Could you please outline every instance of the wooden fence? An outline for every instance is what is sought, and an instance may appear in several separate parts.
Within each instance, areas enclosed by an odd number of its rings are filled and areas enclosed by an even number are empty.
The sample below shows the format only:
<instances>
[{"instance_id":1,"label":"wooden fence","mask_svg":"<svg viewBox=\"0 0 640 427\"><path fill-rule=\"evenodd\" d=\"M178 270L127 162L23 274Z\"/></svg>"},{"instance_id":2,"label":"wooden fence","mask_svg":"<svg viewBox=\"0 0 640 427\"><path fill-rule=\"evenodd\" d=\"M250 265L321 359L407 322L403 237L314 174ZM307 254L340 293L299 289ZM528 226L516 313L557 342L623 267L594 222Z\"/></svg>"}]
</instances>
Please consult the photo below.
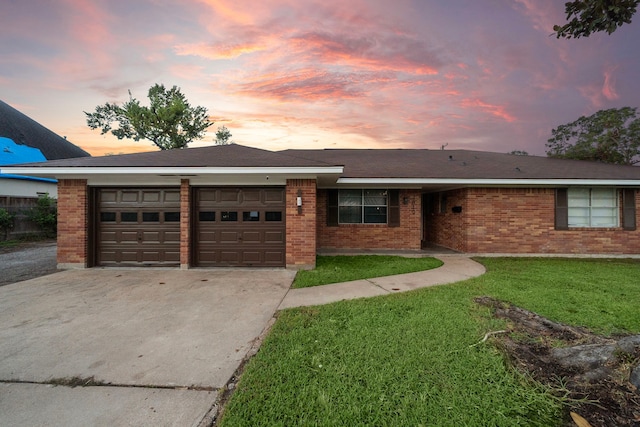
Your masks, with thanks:
<instances>
[{"instance_id":1,"label":"wooden fence","mask_svg":"<svg viewBox=\"0 0 640 427\"><path fill-rule=\"evenodd\" d=\"M28 212L37 206L38 201L38 197L26 197L0 196L0 209L5 209L11 214L15 215L13 228L6 234L6 239L9 240L18 238L29 235L40 234L43 232L39 226L28 218ZM5 240L5 233L0 230L0 241Z\"/></svg>"}]
</instances>

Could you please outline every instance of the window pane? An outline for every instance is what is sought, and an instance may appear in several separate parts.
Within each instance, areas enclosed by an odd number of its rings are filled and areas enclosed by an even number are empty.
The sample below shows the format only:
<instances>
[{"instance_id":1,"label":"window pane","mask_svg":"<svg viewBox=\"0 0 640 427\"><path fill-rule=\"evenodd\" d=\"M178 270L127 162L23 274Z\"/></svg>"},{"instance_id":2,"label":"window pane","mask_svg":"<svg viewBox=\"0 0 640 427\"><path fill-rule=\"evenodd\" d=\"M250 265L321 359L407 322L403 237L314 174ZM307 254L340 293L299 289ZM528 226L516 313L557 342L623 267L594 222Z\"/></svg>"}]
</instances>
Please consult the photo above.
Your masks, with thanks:
<instances>
[{"instance_id":1,"label":"window pane","mask_svg":"<svg viewBox=\"0 0 640 427\"><path fill-rule=\"evenodd\" d=\"M121 212L121 221L124 222L136 222L138 221L137 212Z\"/></svg>"},{"instance_id":2,"label":"window pane","mask_svg":"<svg viewBox=\"0 0 640 427\"><path fill-rule=\"evenodd\" d=\"M592 202L592 207L615 207L617 204L617 195L615 189L593 189L591 194Z\"/></svg>"},{"instance_id":3,"label":"window pane","mask_svg":"<svg viewBox=\"0 0 640 427\"><path fill-rule=\"evenodd\" d=\"M362 203L362 190L339 190L339 206L360 206Z\"/></svg>"},{"instance_id":4,"label":"window pane","mask_svg":"<svg viewBox=\"0 0 640 427\"><path fill-rule=\"evenodd\" d=\"M364 204L371 206L371 205L378 206L387 206L387 190L364 190Z\"/></svg>"},{"instance_id":5,"label":"window pane","mask_svg":"<svg viewBox=\"0 0 640 427\"><path fill-rule=\"evenodd\" d=\"M339 206L339 223L362 223L362 214L361 207L357 206L358 207L344 206Z\"/></svg>"},{"instance_id":6,"label":"window pane","mask_svg":"<svg viewBox=\"0 0 640 427\"><path fill-rule=\"evenodd\" d=\"M211 222L215 221L215 211L200 211L199 214L199 221L204 222Z\"/></svg>"},{"instance_id":7,"label":"window pane","mask_svg":"<svg viewBox=\"0 0 640 427\"><path fill-rule=\"evenodd\" d=\"M243 212L243 221L247 222L252 221L259 221L259 212L257 211L247 211Z\"/></svg>"},{"instance_id":8,"label":"window pane","mask_svg":"<svg viewBox=\"0 0 640 427\"><path fill-rule=\"evenodd\" d=\"M225 211L221 212L221 221L228 222L233 222L238 220L238 213L234 211Z\"/></svg>"},{"instance_id":9,"label":"window pane","mask_svg":"<svg viewBox=\"0 0 640 427\"><path fill-rule=\"evenodd\" d=\"M143 222L159 222L159 212L143 212L142 216L143 218Z\"/></svg>"},{"instance_id":10,"label":"window pane","mask_svg":"<svg viewBox=\"0 0 640 427\"><path fill-rule=\"evenodd\" d=\"M165 212L164 215L164 221L167 222L179 222L180 220L180 212Z\"/></svg>"},{"instance_id":11,"label":"window pane","mask_svg":"<svg viewBox=\"0 0 640 427\"><path fill-rule=\"evenodd\" d=\"M364 223L387 223L387 211L386 207L364 207Z\"/></svg>"},{"instance_id":12,"label":"window pane","mask_svg":"<svg viewBox=\"0 0 640 427\"><path fill-rule=\"evenodd\" d=\"M592 226L601 227L613 227L617 226L617 208L592 208L592 215L591 220Z\"/></svg>"},{"instance_id":13,"label":"window pane","mask_svg":"<svg viewBox=\"0 0 640 427\"><path fill-rule=\"evenodd\" d=\"M101 212L100 215L100 221L103 222L115 222L116 220L116 213L114 212Z\"/></svg>"},{"instance_id":14,"label":"window pane","mask_svg":"<svg viewBox=\"0 0 640 427\"><path fill-rule=\"evenodd\" d=\"M265 221L275 221L277 222L282 221L282 212L280 211L269 211L265 212Z\"/></svg>"}]
</instances>

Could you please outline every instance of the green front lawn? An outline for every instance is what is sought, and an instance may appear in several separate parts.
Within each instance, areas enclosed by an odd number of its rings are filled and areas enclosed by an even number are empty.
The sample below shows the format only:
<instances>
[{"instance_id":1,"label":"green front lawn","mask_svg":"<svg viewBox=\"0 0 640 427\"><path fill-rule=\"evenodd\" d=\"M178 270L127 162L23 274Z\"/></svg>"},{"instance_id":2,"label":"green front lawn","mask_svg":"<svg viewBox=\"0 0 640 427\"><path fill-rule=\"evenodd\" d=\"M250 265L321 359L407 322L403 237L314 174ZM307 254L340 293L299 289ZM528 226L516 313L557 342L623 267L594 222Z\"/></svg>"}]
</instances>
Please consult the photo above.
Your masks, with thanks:
<instances>
[{"instance_id":1,"label":"green front lawn","mask_svg":"<svg viewBox=\"0 0 640 427\"><path fill-rule=\"evenodd\" d=\"M640 261L614 260L583 260L490 258L480 260L489 270L485 275L464 282L375 298L341 302L319 307L291 309L282 312L258 354L250 361L220 422L221 426L297 425L340 426L346 425L503 426L552 426L561 424L561 403L546 390L509 368L500 353L488 343L474 346L486 332L503 328L505 324L492 318L488 309L472 303L475 296L488 295L507 300L557 321L585 326L601 333L640 332L640 318L637 314L637 303L640 299Z\"/></svg>"},{"instance_id":2,"label":"green front lawn","mask_svg":"<svg viewBox=\"0 0 640 427\"><path fill-rule=\"evenodd\" d=\"M420 258L411 258L399 256L365 255L360 256L318 256L316 260L316 269L306 271L299 271L293 284L293 288L300 288L364 279L422 271L440 267L443 263L439 260L430 257Z\"/></svg>"}]
</instances>

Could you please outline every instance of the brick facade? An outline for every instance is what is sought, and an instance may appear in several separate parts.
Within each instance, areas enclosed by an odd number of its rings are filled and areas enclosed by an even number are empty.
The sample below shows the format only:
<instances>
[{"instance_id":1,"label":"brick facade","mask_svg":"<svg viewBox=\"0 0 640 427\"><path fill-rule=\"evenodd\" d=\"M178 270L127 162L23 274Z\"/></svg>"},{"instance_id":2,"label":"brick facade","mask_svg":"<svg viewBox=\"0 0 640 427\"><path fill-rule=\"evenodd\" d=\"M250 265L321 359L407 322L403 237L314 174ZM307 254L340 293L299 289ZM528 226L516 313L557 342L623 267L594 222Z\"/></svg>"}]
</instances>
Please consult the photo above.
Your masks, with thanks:
<instances>
[{"instance_id":1,"label":"brick facade","mask_svg":"<svg viewBox=\"0 0 640 427\"><path fill-rule=\"evenodd\" d=\"M286 182L286 264L287 268L301 269L311 269L315 267L316 247L316 181L313 179L293 179ZM296 203L299 189L302 199L302 204L300 213Z\"/></svg>"},{"instance_id":2,"label":"brick facade","mask_svg":"<svg viewBox=\"0 0 640 427\"><path fill-rule=\"evenodd\" d=\"M314 268L317 249L361 249L384 250L420 249L424 231L425 241L466 253L563 254L640 254L640 229L628 231L621 227L611 228L556 230L554 225L555 205L555 190L551 188L469 188L453 190L432 196L424 195L432 203L422 204L423 195L420 190L400 189L400 227L390 227L385 224L341 224L337 226L326 226L327 190L316 190L316 181L312 179L293 179L286 182L286 268L303 269ZM60 268L85 268L90 261L89 192L86 179L61 179L58 184L58 264ZM180 250L180 268L188 268L191 262L191 201L192 193L189 181L185 179L181 181ZM636 190L636 224L640 225L640 191ZM302 205L299 213L296 201L300 190ZM441 210L442 195L446 196L446 206Z\"/></svg>"},{"instance_id":3,"label":"brick facade","mask_svg":"<svg viewBox=\"0 0 640 427\"><path fill-rule=\"evenodd\" d=\"M337 226L327 226L326 222L327 206L327 190L318 190L317 232L319 249L388 249L397 250L408 249L415 250L421 248L421 190L400 190L400 227L390 227L386 224L341 224Z\"/></svg>"},{"instance_id":4,"label":"brick facade","mask_svg":"<svg viewBox=\"0 0 640 427\"><path fill-rule=\"evenodd\" d=\"M446 212L429 214L426 223L428 236L431 242L463 252L476 253L529 253L552 254L640 254L640 230L628 231L621 228L574 228L567 230L556 230L554 225L555 205L555 190L551 188L469 188L446 192L448 208ZM636 190L636 223L640 225L640 193ZM462 213L453 213L450 208L455 205L462 206Z\"/></svg>"},{"instance_id":5,"label":"brick facade","mask_svg":"<svg viewBox=\"0 0 640 427\"><path fill-rule=\"evenodd\" d=\"M89 231L88 210L88 192L87 181L82 179L61 179L58 183L58 200L57 204L58 212L57 239L57 258L58 268L86 268L88 259L88 235Z\"/></svg>"}]
</instances>

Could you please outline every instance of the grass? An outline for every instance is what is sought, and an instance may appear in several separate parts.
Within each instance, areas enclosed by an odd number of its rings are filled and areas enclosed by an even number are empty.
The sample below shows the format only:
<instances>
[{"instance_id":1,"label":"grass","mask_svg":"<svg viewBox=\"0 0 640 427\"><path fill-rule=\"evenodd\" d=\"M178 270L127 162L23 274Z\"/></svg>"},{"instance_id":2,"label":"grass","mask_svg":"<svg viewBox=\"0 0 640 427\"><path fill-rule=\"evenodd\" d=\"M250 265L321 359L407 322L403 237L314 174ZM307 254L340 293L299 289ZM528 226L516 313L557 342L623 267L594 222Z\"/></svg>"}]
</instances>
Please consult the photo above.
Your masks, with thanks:
<instances>
[{"instance_id":1,"label":"grass","mask_svg":"<svg viewBox=\"0 0 640 427\"><path fill-rule=\"evenodd\" d=\"M315 270L299 271L293 284L293 288L301 288L371 278L421 271L436 268L442 265L441 261L431 257L419 258L411 258L398 256L365 255L361 256L317 256Z\"/></svg>"},{"instance_id":2,"label":"grass","mask_svg":"<svg viewBox=\"0 0 640 427\"><path fill-rule=\"evenodd\" d=\"M640 318L637 314L637 303L640 299L640 261L618 260L481 259L489 271L485 275L460 283L364 300L345 301L324 306L286 310L282 312L258 354L250 361L219 423L222 427L235 426L373 425L476 426L562 426L562 404L546 390L508 367L501 354L488 343L474 346L487 331L501 329L505 324L492 318L489 309L475 305L472 297L486 294L510 301L558 321L585 326L603 333L640 332Z\"/></svg>"}]
</instances>

